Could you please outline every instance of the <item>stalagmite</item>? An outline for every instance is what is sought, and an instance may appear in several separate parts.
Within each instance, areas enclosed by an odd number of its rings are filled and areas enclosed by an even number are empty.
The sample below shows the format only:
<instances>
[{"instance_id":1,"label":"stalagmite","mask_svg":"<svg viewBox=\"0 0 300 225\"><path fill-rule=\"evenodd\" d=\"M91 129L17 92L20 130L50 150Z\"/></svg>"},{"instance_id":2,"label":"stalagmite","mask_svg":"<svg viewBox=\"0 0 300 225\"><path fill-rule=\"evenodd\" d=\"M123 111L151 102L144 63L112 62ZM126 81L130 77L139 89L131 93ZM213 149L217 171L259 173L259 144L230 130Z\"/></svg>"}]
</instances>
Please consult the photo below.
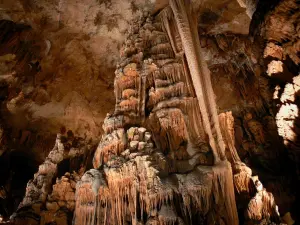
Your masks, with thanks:
<instances>
[{"instance_id":1,"label":"stalagmite","mask_svg":"<svg viewBox=\"0 0 300 225\"><path fill-rule=\"evenodd\" d=\"M182 2L171 1L169 6L162 10L156 18L148 16L135 24L126 42L124 50L126 57L121 58L115 80L116 106L115 111L112 115L108 115L104 122L103 128L105 132L94 156L94 169L87 172L78 184L76 191L76 206L74 216L74 225L131 224L197 224L202 223L209 224L213 221L219 224L224 223L230 225L238 224L231 165L225 158L223 141L220 129L213 95L208 95L212 90L209 74L202 59L200 53L189 26L191 22L187 18L186 9ZM186 18L183 25L179 20L183 14ZM187 34L183 32L186 25L189 29ZM148 58L144 58L143 51L148 53ZM187 46L187 41L191 41L192 46ZM136 54L140 54L140 58L136 58ZM177 3L182 5L179 9Z\"/></svg>"},{"instance_id":2,"label":"stalagmite","mask_svg":"<svg viewBox=\"0 0 300 225\"><path fill-rule=\"evenodd\" d=\"M53 222L60 224L67 224L67 214L74 211L75 203L75 190L76 182L80 180L80 175L75 172L71 174L69 172L65 173L63 177L58 177L60 171L59 170L63 160L68 160L70 164L70 170L81 170L75 163L71 163L78 157L80 157L80 161L85 162L84 154L89 154L88 146L82 140L71 137L66 137L60 134L58 134L56 138L55 146L50 152L44 162L39 166L38 170L34 175L33 179L28 182L25 195L16 212L11 217L12 222L17 225L44 225ZM66 146L71 147L68 150Z\"/></svg>"},{"instance_id":3,"label":"stalagmite","mask_svg":"<svg viewBox=\"0 0 300 225\"><path fill-rule=\"evenodd\" d=\"M0 184L0 225L15 211L7 224L22 225L208 225L266 224L279 225L282 220L292 224L294 217L294 208L296 187L293 178L300 174L300 166L277 163L278 158L290 157L292 162L300 161L297 135L299 122L298 115L300 76L294 76L298 72L300 41L296 41L296 21L298 17L296 0L272 3L268 13L258 7L255 14L264 13L258 32L267 42L248 40L247 29L257 2L259 6L264 3L257 0L202 1L192 0L130 0L118 1L100 0L85 6L78 1L70 1L63 6L64 10L56 10L55 1L34 1L25 8L27 1L15 0L21 2L12 10L6 10L7 4L1 4L5 13L15 20L29 22L33 27L5 20L0 21L0 27L4 31L0 35L0 87L0 107L0 164L1 172L6 180ZM57 136L54 148L48 154L48 141L57 129L62 133ZM36 160L42 162L38 168L35 162L22 162L23 149L27 160L33 155ZM109 72L116 61L113 84ZM115 102L111 102L109 92L114 88ZM15 193L23 188L28 180L26 193ZM278 79L273 97L272 92L274 78ZM23 168L26 176L16 179ZM36 29L42 29L44 35L36 34ZM64 31L74 31L71 36ZM280 207L281 219L276 201ZM289 173L296 169L295 175Z\"/></svg>"},{"instance_id":4,"label":"stalagmite","mask_svg":"<svg viewBox=\"0 0 300 225\"><path fill-rule=\"evenodd\" d=\"M43 164L39 166L38 172L34 175L34 179L30 181L27 185L25 197L19 206L17 213L12 216L17 224L39 224L40 217L39 214L43 203L45 203L48 195L51 189L53 179L56 175L57 171L57 164L63 161L64 147L61 141L61 135L58 135L56 141L55 145L53 149L49 154L47 158ZM31 214L33 216L24 216L24 214ZM33 217L35 221L31 221Z\"/></svg>"},{"instance_id":5,"label":"stalagmite","mask_svg":"<svg viewBox=\"0 0 300 225\"><path fill-rule=\"evenodd\" d=\"M269 219L272 217L274 221L279 221L279 217L278 208L275 202L273 194L265 190L257 176L252 176L252 170L240 160L237 151L235 147L234 138L234 119L231 112L226 112L219 115L221 130L223 135L226 148L227 157L230 161L232 165L233 169L233 182L237 193L237 197L244 196L248 196L242 200L248 202L248 205L245 206L245 210L246 220L255 221L260 221L264 219Z\"/></svg>"}]
</instances>

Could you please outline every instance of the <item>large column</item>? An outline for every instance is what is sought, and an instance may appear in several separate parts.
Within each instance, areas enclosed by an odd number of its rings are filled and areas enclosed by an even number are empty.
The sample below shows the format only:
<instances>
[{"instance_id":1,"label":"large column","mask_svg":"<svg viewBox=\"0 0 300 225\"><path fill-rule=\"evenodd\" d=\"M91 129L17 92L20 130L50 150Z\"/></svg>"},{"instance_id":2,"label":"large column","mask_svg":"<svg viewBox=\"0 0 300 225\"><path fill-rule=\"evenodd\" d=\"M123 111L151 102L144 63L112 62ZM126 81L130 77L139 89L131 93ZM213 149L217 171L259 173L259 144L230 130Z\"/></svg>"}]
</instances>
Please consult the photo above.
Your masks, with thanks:
<instances>
[{"instance_id":1,"label":"large column","mask_svg":"<svg viewBox=\"0 0 300 225\"><path fill-rule=\"evenodd\" d=\"M209 142L213 152L216 165L213 168L217 179L214 182L214 186L220 184L220 191L224 193L225 198L226 218L226 224L236 225L239 223L238 218L235 199L232 173L230 165L226 160L225 153L225 146L221 132L214 94L211 83L210 72L206 64L201 52L196 20L192 22L192 16L191 3L187 3L187 0L170 0L170 5L172 9L182 42L183 48L187 61L200 109L205 131L208 134ZM217 187L214 191L218 191Z\"/></svg>"},{"instance_id":2,"label":"large column","mask_svg":"<svg viewBox=\"0 0 300 225\"><path fill-rule=\"evenodd\" d=\"M210 145L214 154L215 164L224 159L224 155L225 149L223 140L220 129L212 85L211 84L210 73L204 60L201 54L199 39L197 28L192 29L193 25L191 19L190 3L185 4L184 0L170 0L170 5L172 9L179 32L187 61L190 71L193 84L196 91L196 95L198 100L204 125L204 129L208 136Z\"/></svg>"}]
</instances>

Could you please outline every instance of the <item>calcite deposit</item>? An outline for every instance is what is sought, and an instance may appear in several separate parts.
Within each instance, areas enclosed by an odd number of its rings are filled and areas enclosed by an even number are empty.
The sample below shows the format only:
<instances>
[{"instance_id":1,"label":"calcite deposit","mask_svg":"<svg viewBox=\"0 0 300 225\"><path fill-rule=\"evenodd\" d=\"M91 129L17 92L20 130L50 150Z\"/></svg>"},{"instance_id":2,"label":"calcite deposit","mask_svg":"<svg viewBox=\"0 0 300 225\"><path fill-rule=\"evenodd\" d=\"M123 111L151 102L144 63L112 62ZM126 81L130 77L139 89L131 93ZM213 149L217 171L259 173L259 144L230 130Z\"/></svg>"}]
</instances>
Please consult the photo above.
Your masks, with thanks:
<instances>
[{"instance_id":1,"label":"calcite deposit","mask_svg":"<svg viewBox=\"0 0 300 225\"><path fill-rule=\"evenodd\" d=\"M11 216L11 220L16 224L47 224L51 223L64 224L69 224L72 219L72 213L75 208L75 192L76 184L80 179L82 172L86 166L86 159L89 152L88 145L81 140L75 137L69 136L65 137L60 134L57 136L55 146L50 152L44 163L39 166L37 173L34 174L34 178L28 182L26 189L25 196L15 213ZM62 175L59 174L64 170L69 171ZM65 167L64 163L68 165L70 167Z\"/></svg>"},{"instance_id":2,"label":"calcite deposit","mask_svg":"<svg viewBox=\"0 0 300 225\"><path fill-rule=\"evenodd\" d=\"M204 62L202 67L196 68L196 72L201 76L207 76L200 80L193 80L190 73L190 68L196 63L192 59L188 62L186 58L188 54L192 54L201 60L201 54L194 49L185 50L188 44L183 41L186 34L194 46L192 35L196 35L190 27L192 23L187 16L191 9L184 1L170 1L171 5L167 7L155 18L149 16L138 19L131 29L121 53L121 60L116 71L115 85L116 103L115 112L107 117L103 128L105 133L95 153L93 164L95 169L86 173L78 184L76 194L75 224L157 224L171 224L178 223L185 224L210 223L215 220L219 223L238 224L233 185L231 167L224 156L224 147L213 97L205 100L204 96L195 94L195 82L199 82L198 87L205 87L212 92L209 72ZM215 118L215 124L209 124L208 114ZM177 26L182 16L185 20L182 28ZM178 49L171 45L170 40L177 43ZM188 34L184 33L179 29L188 29ZM131 127L139 124L145 127ZM212 129L217 129L217 133L213 134ZM168 33L171 29L176 33ZM215 206L218 210L212 210Z\"/></svg>"},{"instance_id":3,"label":"calcite deposit","mask_svg":"<svg viewBox=\"0 0 300 225\"><path fill-rule=\"evenodd\" d=\"M298 223L300 166L299 141L299 93L300 88L299 67L299 1L237 0L196 1L192 0L120 1L116 0L52 1L29 1L17 0L13 3L3 0L0 5L0 68L0 224L27 225L182 225L206 224L211 225L290 225Z\"/></svg>"}]
</instances>

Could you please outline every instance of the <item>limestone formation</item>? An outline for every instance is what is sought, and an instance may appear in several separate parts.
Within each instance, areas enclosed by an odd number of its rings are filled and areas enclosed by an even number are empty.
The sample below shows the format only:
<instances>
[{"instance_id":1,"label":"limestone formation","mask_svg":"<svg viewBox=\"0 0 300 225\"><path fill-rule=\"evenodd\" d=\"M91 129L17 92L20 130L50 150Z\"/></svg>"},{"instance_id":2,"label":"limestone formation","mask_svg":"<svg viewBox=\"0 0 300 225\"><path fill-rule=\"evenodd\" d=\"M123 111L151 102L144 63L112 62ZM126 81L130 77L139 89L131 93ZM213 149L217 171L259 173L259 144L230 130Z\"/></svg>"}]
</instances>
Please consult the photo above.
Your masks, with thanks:
<instances>
[{"instance_id":1,"label":"limestone formation","mask_svg":"<svg viewBox=\"0 0 300 225\"><path fill-rule=\"evenodd\" d=\"M79 181L82 174L78 174L72 171L81 171L83 168L81 162L78 166L78 159L82 162L86 162L86 156L89 152L87 144L73 137L69 135L68 138L58 133L56 140L55 146L50 152L44 163L39 166L37 173L34 174L34 178L28 182L24 199L20 204L16 212L11 217L11 221L18 225L31 224L47 224L54 221L57 224L69 224L71 220L75 205L75 190L77 181ZM60 168L64 161L69 161L69 166L68 171L72 172L72 175L68 172L62 177L58 177L61 169Z\"/></svg>"},{"instance_id":2,"label":"limestone formation","mask_svg":"<svg viewBox=\"0 0 300 225\"><path fill-rule=\"evenodd\" d=\"M269 225L298 224L300 167L299 140L299 93L300 88L299 67L299 2L295 0L218 0L214 1L180 0L124 0L43 1L3 0L0 4L0 165L0 224L27 225L187 225L199 224L215 225ZM54 138L53 133L58 133L52 150Z\"/></svg>"},{"instance_id":3,"label":"limestone formation","mask_svg":"<svg viewBox=\"0 0 300 225\"><path fill-rule=\"evenodd\" d=\"M240 207L244 210L246 221L250 224L254 222L260 222L263 220L279 222L280 220L280 215L278 211L278 207L275 202L273 194L266 191L261 182L258 178L258 176L252 176L252 170L240 160L237 151L235 147L234 138L234 120L231 112L219 114L221 129L225 142L227 156L231 163L233 168L233 176L234 184L238 200L244 201L245 205Z\"/></svg>"},{"instance_id":4,"label":"limestone formation","mask_svg":"<svg viewBox=\"0 0 300 225\"><path fill-rule=\"evenodd\" d=\"M133 24L122 51L119 66L116 72L115 84L116 106L114 114L106 118L103 128L105 132L94 156L94 168L99 170L93 170L84 175L76 190L76 204L74 218L75 224L167 224L179 223L184 224L213 223L238 224L231 167L224 155L224 147L213 95L206 96L207 92L213 94L208 70L201 56L198 42L194 42L193 36L198 36L191 27L192 21L186 16L191 13L188 3L182 1L170 1L170 6L166 7L156 18L151 17L141 18ZM182 43L179 52L175 44ZM147 127L131 127L136 124L140 124ZM197 89L204 89L199 96ZM195 59L202 61L201 67ZM209 121L209 117L213 117L213 121ZM171 30L176 33L167 32ZM194 73L195 77L190 75Z\"/></svg>"},{"instance_id":5,"label":"limestone formation","mask_svg":"<svg viewBox=\"0 0 300 225\"><path fill-rule=\"evenodd\" d=\"M298 176L300 175L300 170L299 165L300 159L299 148L297 147L299 131L298 132L299 122L299 110L297 105L298 103L299 89L300 85L299 81L299 75L293 78L293 83L287 83L282 91L281 96L276 96L276 100L280 103L280 106L277 114L276 115L276 121L279 135L283 137L284 143L285 145L290 146L290 153L289 155L293 161L295 161L297 166L296 169Z\"/></svg>"}]
</instances>

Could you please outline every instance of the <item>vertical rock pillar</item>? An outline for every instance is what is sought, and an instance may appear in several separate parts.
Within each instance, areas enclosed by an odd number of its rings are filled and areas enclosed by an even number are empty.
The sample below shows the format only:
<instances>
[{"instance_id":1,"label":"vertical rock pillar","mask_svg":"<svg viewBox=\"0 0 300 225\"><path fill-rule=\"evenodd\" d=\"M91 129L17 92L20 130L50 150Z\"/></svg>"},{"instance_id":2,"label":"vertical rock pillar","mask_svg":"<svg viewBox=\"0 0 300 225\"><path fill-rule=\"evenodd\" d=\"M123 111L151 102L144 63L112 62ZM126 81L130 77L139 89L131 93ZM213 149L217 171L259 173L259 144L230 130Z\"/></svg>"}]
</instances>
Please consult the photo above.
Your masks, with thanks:
<instances>
[{"instance_id":1,"label":"vertical rock pillar","mask_svg":"<svg viewBox=\"0 0 300 225\"><path fill-rule=\"evenodd\" d=\"M214 162L215 164L214 169L219 177L223 177L223 181L219 180L219 182L223 184L221 190L226 192L227 199L225 201L228 219L228 223L233 225L238 224L238 219L234 193L233 180L230 165L222 167L218 166L224 163L220 161L226 161L225 152L225 146L220 128L215 99L210 76L210 72L202 55L201 51L197 27L192 20L193 13L192 15L191 3L188 3L187 0L170 0L169 3L174 15L175 20L181 39L183 48L192 79L203 121L204 129L208 137L210 146L212 149L214 156Z\"/></svg>"},{"instance_id":2,"label":"vertical rock pillar","mask_svg":"<svg viewBox=\"0 0 300 225\"><path fill-rule=\"evenodd\" d=\"M215 164L224 159L225 157L224 153L225 149L220 129L212 85L211 84L210 73L204 60L201 54L199 39L197 28L193 29L193 25L191 19L191 3L188 3L184 0L170 0L169 4L170 4L178 28L191 76L194 87L196 91L196 95L199 103L205 131L208 136L210 145L213 151L215 162Z\"/></svg>"}]
</instances>

